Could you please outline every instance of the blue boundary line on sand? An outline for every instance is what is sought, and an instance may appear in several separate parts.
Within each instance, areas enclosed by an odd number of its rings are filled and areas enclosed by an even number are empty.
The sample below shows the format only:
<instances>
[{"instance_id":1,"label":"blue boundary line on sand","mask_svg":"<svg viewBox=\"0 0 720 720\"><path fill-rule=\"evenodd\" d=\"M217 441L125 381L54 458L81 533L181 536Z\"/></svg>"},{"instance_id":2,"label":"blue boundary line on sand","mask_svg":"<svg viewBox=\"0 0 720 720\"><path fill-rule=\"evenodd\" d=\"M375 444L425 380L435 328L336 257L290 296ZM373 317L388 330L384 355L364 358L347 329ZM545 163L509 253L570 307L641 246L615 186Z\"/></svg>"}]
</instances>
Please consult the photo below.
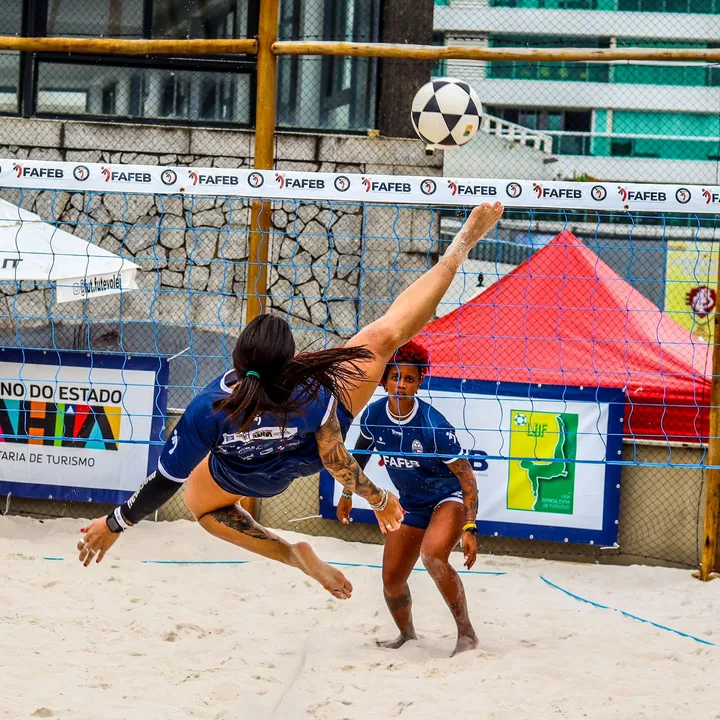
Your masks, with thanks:
<instances>
[{"instance_id":1,"label":"blue boundary line on sand","mask_svg":"<svg viewBox=\"0 0 720 720\"><path fill-rule=\"evenodd\" d=\"M702 644L717 647L715 643L654 622L619 609L592 601L575 594L567 590L552 582L540 574L540 579L548 585L558 590L572 598L597 608L614 611L619 613L624 616L650 625L656 628L676 634L682 637L688 638Z\"/></svg>"},{"instance_id":2,"label":"blue boundary line on sand","mask_svg":"<svg viewBox=\"0 0 720 720\"><path fill-rule=\"evenodd\" d=\"M253 562L250 560L207 561L156 560L141 560L141 564L176 565L241 565ZM382 569L381 565L358 563L352 563L333 561L327 563L334 566L349 567L363 567L375 569ZM456 569L459 574L485 575L496 576L507 575L506 571L479 571ZM43 560L52 561L64 561L65 557L43 557ZM413 568L413 572L427 572L426 568Z\"/></svg>"}]
</instances>

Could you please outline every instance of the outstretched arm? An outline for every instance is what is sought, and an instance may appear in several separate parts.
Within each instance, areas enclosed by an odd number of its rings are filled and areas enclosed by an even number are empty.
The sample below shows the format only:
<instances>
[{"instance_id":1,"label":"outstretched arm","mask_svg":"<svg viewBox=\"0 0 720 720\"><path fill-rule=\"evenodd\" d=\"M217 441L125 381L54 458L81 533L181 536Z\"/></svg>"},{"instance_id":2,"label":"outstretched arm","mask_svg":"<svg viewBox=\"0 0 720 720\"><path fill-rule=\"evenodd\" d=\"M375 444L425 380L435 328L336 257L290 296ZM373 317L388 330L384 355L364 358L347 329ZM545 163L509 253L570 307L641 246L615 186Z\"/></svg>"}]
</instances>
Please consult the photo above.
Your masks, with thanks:
<instances>
[{"instance_id":1,"label":"outstretched arm","mask_svg":"<svg viewBox=\"0 0 720 720\"><path fill-rule=\"evenodd\" d=\"M336 480L349 492L355 493L366 499L374 511L383 534L399 529L404 514L397 497L393 494L379 488L367 477L345 446L339 422L334 408L331 415L315 434L320 457L324 466Z\"/></svg>"},{"instance_id":2,"label":"outstretched arm","mask_svg":"<svg viewBox=\"0 0 720 720\"><path fill-rule=\"evenodd\" d=\"M336 513L338 520L344 524L349 524L350 520L350 513L352 509L352 490L345 486L338 504ZM372 450L374 446L374 439L365 437L361 433L358 437L354 450ZM364 470L370 458L370 453L364 453L357 455L353 454L361 470Z\"/></svg>"},{"instance_id":3,"label":"outstretched arm","mask_svg":"<svg viewBox=\"0 0 720 720\"><path fill-rule=\"evenodd\" d=\"M382 498L382 492L364 473L358 463L345 446L336 412L334 409L325 424L319 428L316 434L316 439L320 456L324 466L330 473L348 492L355 493L366 499L371 504L377 504Z\"/></svg>"}]
</instances>

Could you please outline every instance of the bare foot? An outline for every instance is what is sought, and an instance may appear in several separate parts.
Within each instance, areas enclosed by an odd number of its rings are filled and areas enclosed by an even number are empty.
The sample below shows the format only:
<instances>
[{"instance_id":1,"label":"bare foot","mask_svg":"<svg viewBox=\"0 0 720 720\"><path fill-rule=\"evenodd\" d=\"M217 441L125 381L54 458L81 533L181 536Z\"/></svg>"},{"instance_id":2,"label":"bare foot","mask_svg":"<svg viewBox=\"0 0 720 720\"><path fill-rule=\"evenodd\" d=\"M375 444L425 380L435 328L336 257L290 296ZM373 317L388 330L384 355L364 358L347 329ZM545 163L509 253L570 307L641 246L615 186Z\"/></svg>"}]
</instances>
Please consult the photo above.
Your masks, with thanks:
<instances>
[{"instance_id":1,"label":"bare foot","mask_svg":"<svg viewBox=\"0 0 720 720\"><path fill-rule=\"evenodd\" d=\"M444 257L453 256L461 263L466 259L469 252L496 224L503 214L504 208L499 201L491 205L486 202L474 208L461 229L445 252Z\"/></svg>"},{"instance_id":2,"label":"bare foot","mask_svg":"<svg viewBox=\"0 0 720 720\"><path fill-rule=\"evenodd\" d=\"M339 599L347 599L351 597L353 587L340 570L332 567L320 559L314 552L309 544L304 541L293 545L293 553L298 567L304 572L318 582L335 597Z\"/></svg>"},{"instance_id":3,"label":"bare foot","mask_svg":"<svg viewBox=\"0 0 720 720\"><path fill-rule=\"evenodd\" d=\"M452 657L463 652L476 649L479 645L479 641L476 635L474 633L471 635L459 635L457 641L456 646L451 656Z\"/></svg>"},{"instance_id":4,"label":"bare foot","mask_svg":"<svg viewBox=\"0 0 720 720\"><path fill-rule=\"evenodd\" d=\"M416 640L417 638L416 634L408 635L404 635L402 634L394 640L386 641L382 641L376 640L376 646L389 649L397 649L403 646L407 642L411 640Z\"/></svg>"}]
</instances>

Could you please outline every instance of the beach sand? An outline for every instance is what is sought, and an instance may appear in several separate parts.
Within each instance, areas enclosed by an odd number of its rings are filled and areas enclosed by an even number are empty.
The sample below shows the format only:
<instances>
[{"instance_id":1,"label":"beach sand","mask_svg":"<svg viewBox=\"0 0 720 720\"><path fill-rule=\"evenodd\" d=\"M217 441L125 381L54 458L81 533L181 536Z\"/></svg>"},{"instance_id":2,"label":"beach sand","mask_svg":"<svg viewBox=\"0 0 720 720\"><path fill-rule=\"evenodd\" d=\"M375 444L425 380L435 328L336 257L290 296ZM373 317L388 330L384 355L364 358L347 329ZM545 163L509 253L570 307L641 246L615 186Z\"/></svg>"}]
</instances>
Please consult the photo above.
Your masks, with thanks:
<instances>
[{"instance_id":1,"label":"beach sand","mask_svg":"<svg viewBox=\"0 0 720 720\"><path fill-rule=\"evenodd\" d=\"M462 576L481 649L449 659L455 640L451 617L427 573L415 572L410 580L417 629L423 638L395 651L376 648L375 641L397 634L383 602L380 569L367 567L343 568L355 587L352 599L339 602L295 569L262 560L213 538L192 522L144 523L123 535L102 564L83 569L74 550L83 521L1 517L0 600L4 615L0 640L0 719L43 718L82 720L166 720L184 718L256 720L274 718L360 719L531 718L535 720L570 718L695 719L720 718L720 686L716 673L720 649L579 601L543 582L541 576L576 594L720 644L720 580L702 585L687 571L661 568L600 566L481 556L474 570L508 574ZM326 538L307 538L322 558L334 562L380 564L382 548ZM208 562L250 560L247 564L152 564L148 560ZM460 568L463 556L453 553L453 563ZM281 533L296 541L302 535Z\"/></svg>"}]
</instances>

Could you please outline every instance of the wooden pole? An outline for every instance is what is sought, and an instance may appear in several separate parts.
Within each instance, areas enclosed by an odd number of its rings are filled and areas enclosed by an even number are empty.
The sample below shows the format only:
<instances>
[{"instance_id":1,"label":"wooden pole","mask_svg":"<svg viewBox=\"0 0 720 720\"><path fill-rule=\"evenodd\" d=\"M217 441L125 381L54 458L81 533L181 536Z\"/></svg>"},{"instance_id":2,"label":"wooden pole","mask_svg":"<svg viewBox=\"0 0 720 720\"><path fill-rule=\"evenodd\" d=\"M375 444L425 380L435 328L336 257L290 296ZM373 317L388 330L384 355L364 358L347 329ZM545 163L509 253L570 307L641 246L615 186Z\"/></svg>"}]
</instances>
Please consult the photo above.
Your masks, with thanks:
<instances>
[{"instance_id":1,"label":"wooden pole","mask_svg":"<svg viewBox=\"0 0 720 720\"><path fill-rule=\"evenodd\" d=\"M716 303L713 313L713 343L711 401L708 448L708 466L706 484L706 494L703 541L699 576L702 581L712 580L718 546L718 537L720 526L720 467L720 435L720 309L717 304L720 299L720 258L719 256L716 286Z\"/></svg>"},{"instance_id":2,"label":"wooden pole","mask_svg":"<svg viewBox=\"0 0 720 720\"><path fill-rule=\"evenodd\" d=\"M274 166L274 146L276 122L277 92L277 59L271 50L278 37L280 0L261 0L260 7L258 40L255 139L254 168L262 170L272 170ZM271 203L254 199L251 210L248 255L246 323L265 311L267 291L267 268L270 238ZM241 504L256 519L258 511L256 498L245 498Z\"/></svg>"},{"instance_id":3,"label":"wooden pole","mask_svg":"<svg viewBox=\"0 0 720 720\"><path fill-rule=\"evenodd\" d=\"M720 62L720 48L709 49L695 48L666 49L660 48L578 48L556 49L534 48L500 48L403 44L363 43L325 41L277 41L277 30L272 35L275 39L270 46L270 53L276 55L340 55L344 56L430 60L456 59L485 61L570 62L590 61L601 62L623 61L672 62ZM183 55L188 56L258 54L258 41L254 39L179 39L135 40L104 38L41 38L0 36L0 50L7 50L39 53L60 52L84 54L135 55Z\"/></svg>"},{"instance_id":4,"label":"wooden pole","mask_svg":"<svg viewBox=\"0 0 720 720\"><path fill-rule=\"evenodd\" d=\"M565 62L591 61L606 62L622 60L680 62L720 62L720 49L702 49L698 48L676 49L648 48L598 48L580 49L498 48L455 46L438 46L403 44L360 43L325 41L281 41L274 44L273 51L276 55L337 55L358 57L399 58L422 60L433 60L456 59L486 61Z\"/></svg>"},{"instance_id":5,"label":"wooden pole","mask_svg":"<svg viewBox=\"0 0 720 720\"><path fill-rule=\"evenodd\" d=\"M62 52L84 54L139 55L189 55L187 56L238 54L257 54L258 42L254 39L211 40L197 39L181 39L135 40L104 38L77 38L45 37L41 38L0 36L0 50L10 50L40 53L45 52L57 53Z\"/></svg>"},{"instance_id":6,"label":"wooden pole","mask_svg":"<svg viewBox=\"0 0 720 720\"><path fill-rule=\"evenodd\" d=\"M261 0L259 22L257 70L256 109L254 167L261 170L271 170L274 166L274 146L276 121L277 59L272 50L273 43L277 40L279 17L279 0ZM253 201L251 211L247 287L248 294L246 313L247 323L264 311L267 288L267 268L271 206L268 202Z\"/></svg>"}]
</instances>

